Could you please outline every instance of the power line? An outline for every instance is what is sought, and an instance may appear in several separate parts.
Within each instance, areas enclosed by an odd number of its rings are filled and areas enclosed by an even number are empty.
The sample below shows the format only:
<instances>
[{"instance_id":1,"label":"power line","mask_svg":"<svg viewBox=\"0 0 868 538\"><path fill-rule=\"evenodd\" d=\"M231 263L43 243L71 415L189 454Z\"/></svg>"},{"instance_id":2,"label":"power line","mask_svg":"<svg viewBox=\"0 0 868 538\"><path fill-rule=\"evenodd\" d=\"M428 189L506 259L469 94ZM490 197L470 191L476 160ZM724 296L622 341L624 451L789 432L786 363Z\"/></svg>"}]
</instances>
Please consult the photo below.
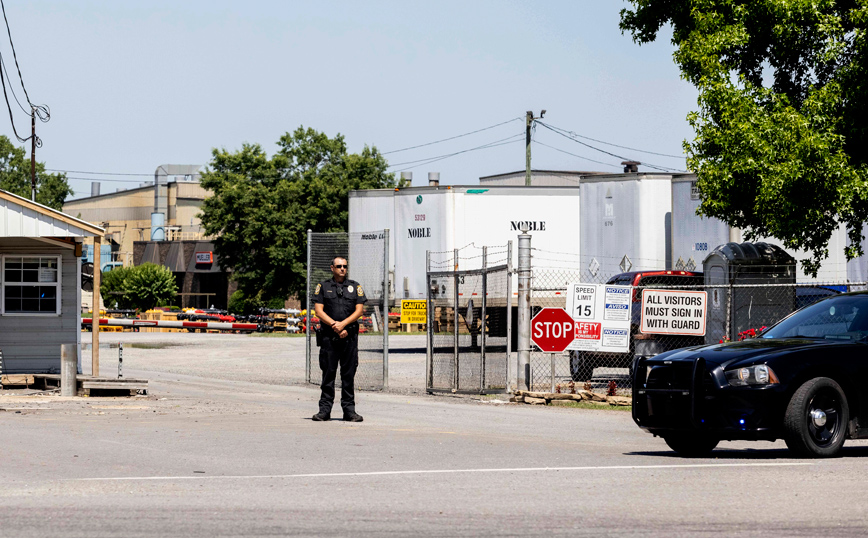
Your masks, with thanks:
<instances>
[{"instance_id":1,"label":"power line","mask_svg":"<svg viewBox=\"0 0 868 538\"><path fill-rule=\"evenodd\" d=\"M498 140L494 141L484 145L447 154L411 161L389 165L388 168L394 168L400 166L415 164L420 163L427 164L455 156L461 154L469 152L498 146L506 143L510 143L518 140L518 137L524 137L524 132Z\"/></svg>"},{"instance_id":2,"label":"power line","mask_svg":"<svg viewBox=\"0 0 868 538\"><path fill-rule=\"evenodd\" d=\"M71 170L53 169L45 168L46 171L66 173L82 174L101 175L124 176L135 176L152 177L155 175L152 173L149 174L145 173L126 173L104 172L99 172L81 171ZM84 179L83 177L78 179Z\"/></svg>"},{"instance_id":3,"label":"power line","mask_svg":"<svg viewBox=\"0 0 868 538\"><path fill-rule=\"evenodd\" d=\"M137 183L141 183L144 181L131 179L129 180L119 179L101 178L97 179L95 178L81 177L77 177L67 176L66 179L71 180L94 181L105 182L118 182ZM153 179L150 183L153 185Z\"/></svg>"},{"instance_id":4,"label":"power line","mask_svg":"<svg viewBox=\"0 0 868 538\"><path fill-rule=\"evenodd\" d=\"M632 151L661 156L675 158L684 159L685 155L675 155L655 152L628 147L595 139L590 137L584 136L568 130L551 126L552 127L568 134L572 137L575 137L593 141L598 143Z\"/></svg>"},{"instance_id":5,"label":"power line","mask_svg":"<svg viewBox=\"0 0 868 538\"><path fill-rule=\"evenodd\" d=\"M11 30L8 21L5 10L5 3L1 0L0 1L0 7L2 10L4 21L7 29L7 33L12 51L14 60L23 91L26 99L31 108L31 114L35 113L37 117L39 117L41 121L46 122L50 120L50 110L47 105L35 105L31 102L24 83L11 34ZM10 91L11 89L11 82L10 84Z\"/></svg>"},{"instance_id":6,"label":"power line","mask_svg":"<svg viewBox=\"0 0 868 538\"><path fill-rule=\"evenodd\" d=\"M539 124L557 134L584 146L599 152L624 160L633 160L633 159L619 155L613 153L596 147L586 143L571 136L559 129L542 122L538 122ZM670 171L677 170L670 167L665 167L645 162L642 162L641 164L658 170L670 172Z\"/></svg>"},{"instance_id":7,"label":"power line","mask_svg":"<svg viewBox=\"0 0 868 538\"><path fill-rule=\"evenodd\" d=\"M432 145L467 136L498 127L522 119L520 116L494 125L473 131L443 139L418 145L380 153L383 155L400 152Z\"/></svg>"},{"instance_id":8,"label":"power line","mask_svg":"<svg viewBox=\"0 0 868 538\"><path fill-rule=\"evenodd\" d=\"M581 155L575 154L547 144L534 140L534 143L544 146L557 151L563 153L598 164L611 167L620 168L620 166L588 158Z\"/></svg>"}]
</instances>

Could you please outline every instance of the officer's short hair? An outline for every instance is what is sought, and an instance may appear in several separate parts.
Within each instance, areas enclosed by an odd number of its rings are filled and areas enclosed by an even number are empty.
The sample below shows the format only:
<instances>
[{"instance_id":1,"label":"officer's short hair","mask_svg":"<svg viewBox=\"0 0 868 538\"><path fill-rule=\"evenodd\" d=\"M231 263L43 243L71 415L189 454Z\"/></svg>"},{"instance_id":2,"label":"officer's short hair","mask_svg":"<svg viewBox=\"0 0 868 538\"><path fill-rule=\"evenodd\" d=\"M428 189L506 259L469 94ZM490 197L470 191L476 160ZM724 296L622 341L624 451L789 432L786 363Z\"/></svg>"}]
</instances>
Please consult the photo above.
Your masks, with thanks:
<instances>
[{"instance_id":1,"label":"officer's short hair","mask_svg":"<svg viewBox=\"0 0 868 538\"><path fill-rule=\"evenodd\" d=\"M347 261L347 266L348 264L348 260L346 257L340 256L335 256L332 261L331 264L331 265L335 265L335 260L340 259Z\"/></svg>"}]
</instances>

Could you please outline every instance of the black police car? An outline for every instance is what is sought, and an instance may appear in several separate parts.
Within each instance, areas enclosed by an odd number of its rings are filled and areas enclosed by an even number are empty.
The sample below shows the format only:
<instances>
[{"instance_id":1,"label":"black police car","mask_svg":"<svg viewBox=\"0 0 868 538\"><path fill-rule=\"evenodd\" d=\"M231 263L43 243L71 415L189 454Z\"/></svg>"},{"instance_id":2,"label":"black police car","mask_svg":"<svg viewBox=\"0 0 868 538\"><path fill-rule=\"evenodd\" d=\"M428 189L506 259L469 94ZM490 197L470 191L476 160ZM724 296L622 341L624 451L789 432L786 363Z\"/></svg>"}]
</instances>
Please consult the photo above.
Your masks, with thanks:
<instances>
[{"instance_id":1,"label":"black police car","mask_svg":"<svg viewBox=\"0 0 868 538\"><path fill-rule=\"evenodd\" d=\"M791 451L805 457L827 457L836 455L847 438L868 438L868 292L833 295L797 311L760 334L757 338L738 342L694 347L671 351L637 361L633 378L633 420L643 429L664 439L670 448L685 456L707 455L721 440L785 440Z\"/></svg>"}]
</instances>

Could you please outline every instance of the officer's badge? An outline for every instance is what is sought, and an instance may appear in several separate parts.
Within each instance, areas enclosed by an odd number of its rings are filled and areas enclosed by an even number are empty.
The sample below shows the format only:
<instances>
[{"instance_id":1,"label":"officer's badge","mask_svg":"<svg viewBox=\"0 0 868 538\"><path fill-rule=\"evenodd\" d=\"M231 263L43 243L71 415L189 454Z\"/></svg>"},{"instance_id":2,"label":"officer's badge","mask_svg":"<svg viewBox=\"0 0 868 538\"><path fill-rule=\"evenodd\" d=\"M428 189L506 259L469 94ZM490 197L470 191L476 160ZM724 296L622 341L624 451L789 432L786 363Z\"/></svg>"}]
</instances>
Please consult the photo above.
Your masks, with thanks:
<instances>
[{"instance_id":1,"label":"officer's badge","mask_svg":"<svg viewBox=\"0 0 868 538\"><path fill-rule=\"evenodd\" d=\"M359 286L361 285L357 286L357 293L360 297L364 296L364 293L361 286Z\"/></svg>"},{"instance_id":2,"label":"officer's badge","mask_svg":"<svg viewBox=\"0 0 868 538\"><path fill-rule=\"evenodd\" d=\"M317 284L315 291L315 295L320 293L321 289L321 283L319 284Z\"/></svg>"},{"instance_id":3,"label":"officer's badge","mask_svg":"<svg viewBox=\"0 0 868 538\"><path fill-rule=\"evenodd\" d=\"M348 285L348 289L347 287L349 293L352 293L354 290L354 288L351 284L349 287Z\"/></svg>"}]
</instances>

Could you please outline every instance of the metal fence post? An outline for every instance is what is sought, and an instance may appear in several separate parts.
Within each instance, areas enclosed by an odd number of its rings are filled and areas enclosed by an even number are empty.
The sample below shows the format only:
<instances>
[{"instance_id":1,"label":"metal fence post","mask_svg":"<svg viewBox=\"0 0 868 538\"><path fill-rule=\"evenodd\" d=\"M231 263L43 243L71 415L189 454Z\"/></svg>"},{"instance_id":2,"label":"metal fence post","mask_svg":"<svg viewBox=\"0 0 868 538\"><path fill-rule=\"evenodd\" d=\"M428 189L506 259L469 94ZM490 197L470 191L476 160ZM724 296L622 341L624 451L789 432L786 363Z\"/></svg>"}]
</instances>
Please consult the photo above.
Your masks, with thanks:
<instances>
[{"instance_id":1,"label":"metal fence post","mask_svg":"<svg viewBox=\"0 0 868 538\"><path fill-rule=\"evenodd\" d=\"M511 382L511 378L508 371L511 357L512 347L512 276L513 272L512 255L512 240L507 242L507 272L506 295L506 320L507 334L506 349L507 371L507 379L506 383L507 393L511 392L512 387ZM515 384L517 389L518 383ZM518 371L515 375L518 376Z\"/></svg>"},{"instance_id":2,"label":"metal fence post","mask_svg":"<svg viewBox=\"0 0 868 538\"><path fill-rule=\"evenodd\" d=\"M306 301L306 373L306 382L311 383L311 339L312 321L310 297L311 282L311 277L312 273L311 268L312 260L311 253L312 229L307 229L307 266L306 289L305 293Z\"/></svg>"},{"instance_id":3,"label":"metal fence post","mask_svg":"<svg viewBox=\"0 0 868 538\"><path fill-rule=\"evenodd\" d=\"M556 377L555 372L556 374L555 354L551 352L550 356L551 368L551 387L550 392L555 394L556 382Z\"/></svg>"},{"instance_id":4,"label":"metal fence post","mask_svg":"<svg viewBox=\"0 0 868 538\"><path fill-rule=\"evenodd\" d=\"M118 367L118 377L119 379L123 377L122 369L123 363L123 342L119 343Z\"/></svg>"},{"instance_id":5,"label":"metal fence post","mask_svg":"<svg viewBox=\"0 0 868 538\"><path fill-rule=\"evenodd\" d=\"M431 285L430 265L431 255L430 251L426 251L426 296L427 300L426 307L426 388L429 389L433 388L433 323L432 318L433 308L432 283Z\"/></svg>"},{"instance_id":6,"label":"metal fence post","mask_svg":"<svg viewBox=\"0 0 868 538\"><path fill-rule=\"evenodd\" d=\"M453 366L453 381L452 390L458 390L459 372L459 307L459 276L457 272L459 268L459 253L458 249L454 249L454 285L453 315L454 323L454 343Z\"/></svg>"},{"instance_id":7,"label":"metal fence post","mask_svg":"<svg viewBox=\"0 0 868 538\"><path fill-rule=\"evenodd\" d=\"M531 236L527 233L528 229L524 224L518 237L518 338L517 342L518 350L517 373L519 386L524 386L526 390L530 390L530 335L531 329L530 316L531 312L530 297L531 257Z\"/></svg>"},{"instance_id":8,"label":"metal fence post","mask_svg":"<svg viewBox=\"0 0 868 538\"><path fill-rule=\"evenodd\" d=\"M383 293L383 317L384 321L383 326L383 390L387 390L389 385L389 289L389 253L390 229L384 229L384 258Z\"/></svg>"},{"instance_id":9,"label":"metal fence post","mask_svg":"<svg viewBox=\"0 0 868 538\"><path fill-rule=\"evenodd\" d=\"M484 392L485 388L486 356L486 325L487 287L488 280L487 273L488 247L483 245L482 252L482 300L480 320L480 328L481 332L480 339L480 393Z\"/></svg>"}]
</instances>

